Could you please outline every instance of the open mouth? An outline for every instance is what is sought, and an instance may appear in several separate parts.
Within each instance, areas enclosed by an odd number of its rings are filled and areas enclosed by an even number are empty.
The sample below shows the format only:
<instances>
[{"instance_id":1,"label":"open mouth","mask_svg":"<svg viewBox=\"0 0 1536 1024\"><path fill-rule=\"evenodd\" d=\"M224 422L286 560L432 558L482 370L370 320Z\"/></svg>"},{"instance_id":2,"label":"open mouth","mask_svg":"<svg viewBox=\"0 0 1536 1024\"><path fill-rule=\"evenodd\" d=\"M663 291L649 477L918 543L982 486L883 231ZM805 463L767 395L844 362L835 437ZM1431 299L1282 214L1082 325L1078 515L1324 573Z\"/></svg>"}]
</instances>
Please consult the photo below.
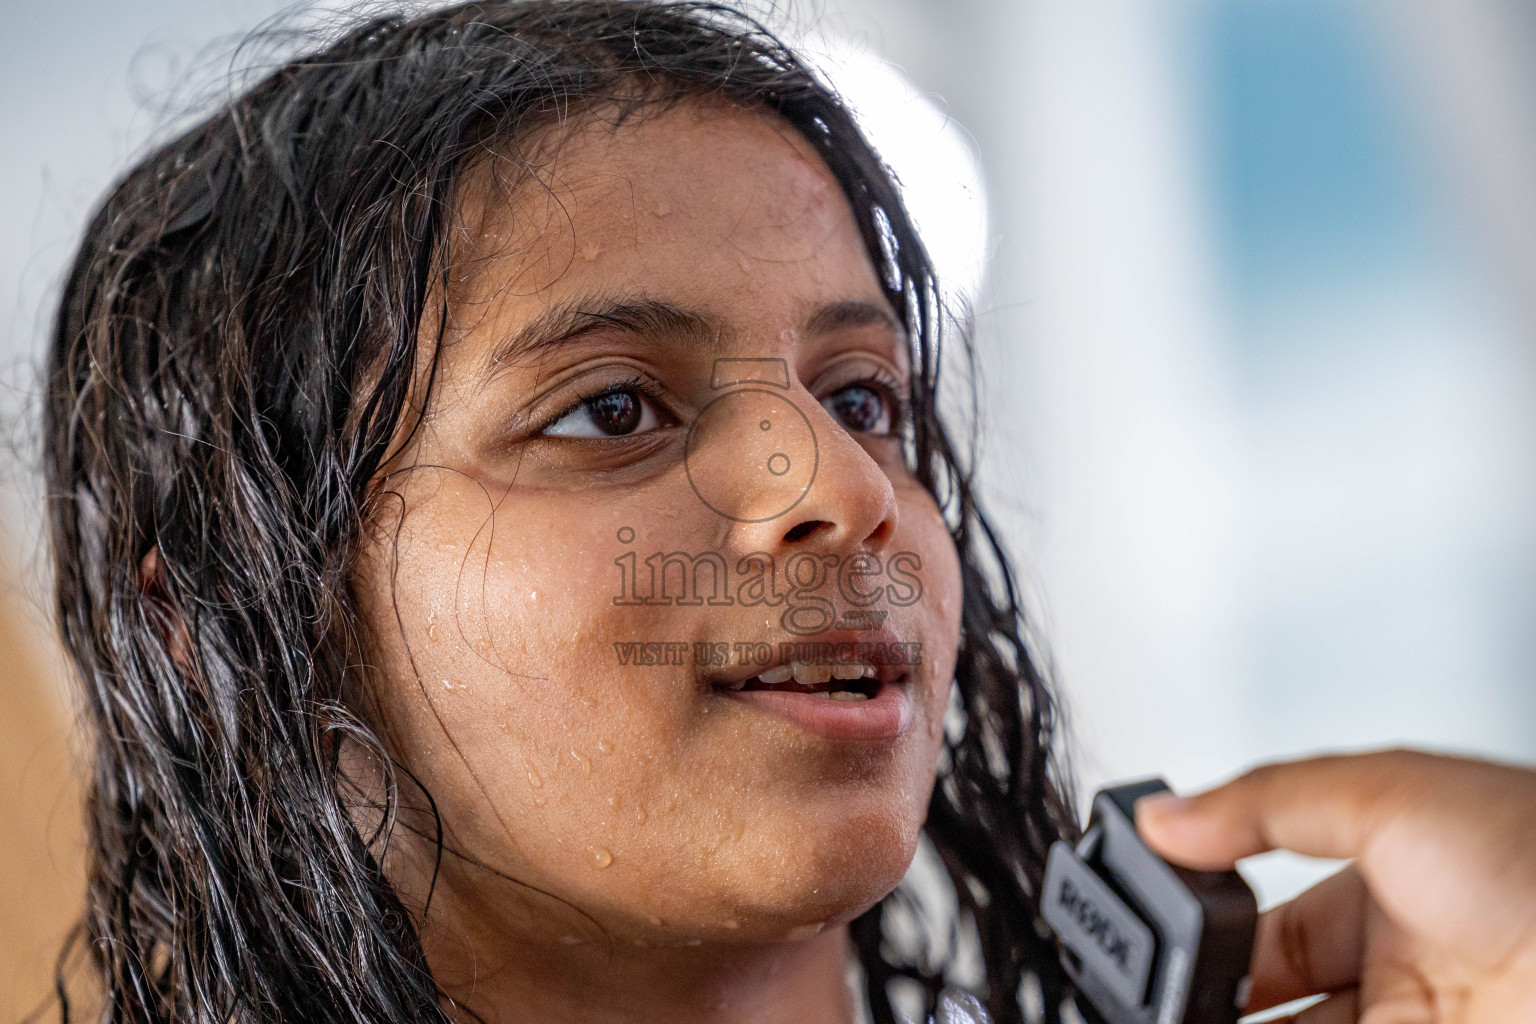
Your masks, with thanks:
<instances>
[{"instance_id":1,"label":"open mouth","mask_svg":"<svg viewBox=\"0 0 1536 1024\"><path fill-rule=\"evenodd\" d=\"M751 667L711 680L712 691L735 705L744 706L748 714L766 714L832 741L892 742L905 732L913 714L912 675L906 665L840 660L831 664L824 661L792 661L761 669L753 676Z\"/></svg>"},{"instance_id":2,"label":"open mouth","mask_svg":"<svg viewBox=\"0 0 1536 1024\"><path fill-rule=\"evenodd\" d=\"M716 683L717 688L735 692L750 691L775 691L805 694L829 700L853 702L869 700L877 693L881 684L882 669L872 664L860 662L842 664L822 664L800 661L793 662L764 670L755 676Z\"/></svg>"}]
</instances>

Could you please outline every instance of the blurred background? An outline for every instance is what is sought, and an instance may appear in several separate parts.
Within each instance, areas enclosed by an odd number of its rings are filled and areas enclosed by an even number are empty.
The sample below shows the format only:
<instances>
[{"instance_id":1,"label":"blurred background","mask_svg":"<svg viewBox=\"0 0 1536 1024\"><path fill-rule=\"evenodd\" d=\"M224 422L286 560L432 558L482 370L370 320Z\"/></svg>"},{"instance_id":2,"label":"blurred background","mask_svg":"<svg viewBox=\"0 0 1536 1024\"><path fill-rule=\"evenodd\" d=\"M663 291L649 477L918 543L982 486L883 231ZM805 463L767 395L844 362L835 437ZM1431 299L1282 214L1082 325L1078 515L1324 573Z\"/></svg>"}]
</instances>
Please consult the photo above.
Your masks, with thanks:
<instances>
[{"instance_id":1,"label":"blurred background","mask_svg":"<svg viewBox=\"0 0 1536 1024\"><path fill-rule=\"evenodd\" d=\"M1402 744L1536 763L1536 6L1512 0L823 0L774 12L850 98L902 180L955 300L970 305L984 386L984 495L1015 552L1067 706L1073 761L1085 794L1105 780L1159 772L1178 788L1206 786L1265 759ZM95 199L192 94L223 80L238 36L285 8L259 0L84 0L66 5L6 1L0 60L0 397L9 440L0 494L0 1018L16 1020L43 997L50 960L80 901L78 772L70 773L70 702L48 621L33 416L36 370L61 272ZM1285 897L1326 867L1272 855L1247 866L1266 903Z\"/></svg>"}]
</instances>

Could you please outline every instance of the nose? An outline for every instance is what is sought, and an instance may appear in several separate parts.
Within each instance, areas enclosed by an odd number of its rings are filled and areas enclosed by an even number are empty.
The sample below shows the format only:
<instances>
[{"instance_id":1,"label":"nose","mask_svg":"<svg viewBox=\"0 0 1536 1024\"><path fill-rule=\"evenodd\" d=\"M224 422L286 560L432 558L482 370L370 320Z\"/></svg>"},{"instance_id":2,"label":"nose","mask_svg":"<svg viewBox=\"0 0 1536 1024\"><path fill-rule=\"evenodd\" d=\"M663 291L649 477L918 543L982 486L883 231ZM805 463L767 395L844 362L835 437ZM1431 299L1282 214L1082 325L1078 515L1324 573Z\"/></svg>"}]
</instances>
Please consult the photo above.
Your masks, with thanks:
<instances>
[{"instance_id":1,"label":"nose","mask_svg":"<svg viewBox=\"0 0 1536 1024\"><path fill-rule=\"evenodd\" d=\"M734 539L747 550L789 554L804 551L844 556L855 550L881 551L891 543L899 524L898 506L890 477L861 444L807 392L801 391L794 401L804 413L815 438L815 473L802 498L783 514L763 521L737 523Z\"/></svg>"}]
</instances>

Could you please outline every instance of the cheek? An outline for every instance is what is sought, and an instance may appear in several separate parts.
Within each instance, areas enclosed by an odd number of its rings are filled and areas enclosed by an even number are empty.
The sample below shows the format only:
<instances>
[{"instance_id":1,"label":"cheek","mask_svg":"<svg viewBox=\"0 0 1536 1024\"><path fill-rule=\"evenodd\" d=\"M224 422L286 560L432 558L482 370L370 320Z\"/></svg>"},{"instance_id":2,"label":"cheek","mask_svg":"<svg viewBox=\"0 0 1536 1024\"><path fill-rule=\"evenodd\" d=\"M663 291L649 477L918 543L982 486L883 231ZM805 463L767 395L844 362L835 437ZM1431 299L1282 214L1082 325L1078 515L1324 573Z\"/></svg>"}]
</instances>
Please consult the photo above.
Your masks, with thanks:
<instances>
[{"instance_id":1,"label":"cheek","mask_svg":"<svg viewBox=\"0 0 1536 1024\"><path fill-rule=\"evenodd\" d=\"M591 639L611 632L604 620L612 605L595 596L613 589L606 569L568 517L530 517L517 523L505 508L494 510L474 483L416 480L407 488L408 514L379 526L358 565L357 588L374 640L378 697L405 761L427 784L453 830L496 864L528 841L506 842L513 832L535 833L570 857L578 857L612 837L624 787L646 769L646 758L618 758L622 737L658 732L653 723L635 723L604 689L613 653ZM537 815L540 828L519 827L518 820ZM576 805L589 805L596 813L570 814ZM652 708L659 719L670 710L663 704Z\"/></svg>"},{"instance_id":2,"label":"cheek","mask_svg":"<svg viewBox=\"0 0 1536 1024\"><path fill-rule=\"evenodd\" d=\"M616 602L622 595L617 536L643 514L648 494L625 504L516 493L489 500L481 486L457 474L433 481L422 472L405 489L406 516L379 524L357 568L357 590L375 639L376 687L396 754L431 792L455 847L506 875L595 913L604 907L632 920L730 916L696 906L701 880L743 836L748 818L732 795L731 780L742 777L733 746L711 729L690 678L677 666L618 667L614 643L690 636L688 623L677 608L635 608ZM544 906L560 929L573 927L558 907ZM517 904L522 895L500 890L485 898Z\"/></svg>"},{"instance_id":3,"label":"cheek","mask_svg":"<svg viewBox=\"0 0 1536 1024\"><path fill-rule=\"evenodd\" d=\"M942 517L932 498L916 482L909 479L897 485L897 498L902 511L902 524L892 550L910 552L920 560L920 570L908 567L907 576L917 578L921 594L900 612L911 634L924 637L923 657L927 670L924 674L928 707L926 724L935 761L953 679L961 625L962 587L959 557Z\"/></svg>"}]
</instances>

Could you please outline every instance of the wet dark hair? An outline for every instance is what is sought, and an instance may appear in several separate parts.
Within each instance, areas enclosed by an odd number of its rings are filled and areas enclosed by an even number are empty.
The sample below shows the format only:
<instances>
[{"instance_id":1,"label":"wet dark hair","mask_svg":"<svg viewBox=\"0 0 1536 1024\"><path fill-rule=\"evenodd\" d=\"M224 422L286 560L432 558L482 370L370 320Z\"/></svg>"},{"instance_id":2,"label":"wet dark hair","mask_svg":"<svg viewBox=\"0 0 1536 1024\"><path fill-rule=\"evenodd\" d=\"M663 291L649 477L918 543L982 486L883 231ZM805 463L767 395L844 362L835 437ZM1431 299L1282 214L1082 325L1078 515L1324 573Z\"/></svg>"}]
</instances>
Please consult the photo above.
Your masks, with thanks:
<instances>
[{"instance_id":1,"label":"wet dark hair","mask_svg":"<svg viewBox=\"0 0 1536 1024\"><path fill-rule=\"evenodd\" d=\"M359 617L349 575L376 474L432 379L417 372L419 327L443 319L444 240L463 170L478 157L604 103L677 102L704 95L777 113L811 142L840 184L912 343L913 470L945 511L963 568L963 621L956 677L960 713L948 731L925 829L953 882L960 913L940 921L905 884L851 925L874 1022L893 1022L892 985L919 988L929 1011L960 956L956 935L973 923L986 975L980 995L997 1024L1058 1016L1068 990L1038 916L1037 896L1049 843L1076 830L1053 747L1055 702L1034 657L1009 561L973 497L966 460L937 416L939 342L944 316L934 272L888 172L834 93L758 23L719 5L636 0L508 0L371 18L289 63L140 161L111 192L91 221L61 297L46 379L44 451L60 627L80 677L94 754L88 802L89 907L74 940L101 985L102 1015L112 1022L442 1022L448 1017L422 952L417 921L379 867L389 829L360 833L338 767L338 739L346 735L383 758L385 749L359 702L365 681ZM390 775L388 824L401 789Z\"/></svg>"}]
</instances>

